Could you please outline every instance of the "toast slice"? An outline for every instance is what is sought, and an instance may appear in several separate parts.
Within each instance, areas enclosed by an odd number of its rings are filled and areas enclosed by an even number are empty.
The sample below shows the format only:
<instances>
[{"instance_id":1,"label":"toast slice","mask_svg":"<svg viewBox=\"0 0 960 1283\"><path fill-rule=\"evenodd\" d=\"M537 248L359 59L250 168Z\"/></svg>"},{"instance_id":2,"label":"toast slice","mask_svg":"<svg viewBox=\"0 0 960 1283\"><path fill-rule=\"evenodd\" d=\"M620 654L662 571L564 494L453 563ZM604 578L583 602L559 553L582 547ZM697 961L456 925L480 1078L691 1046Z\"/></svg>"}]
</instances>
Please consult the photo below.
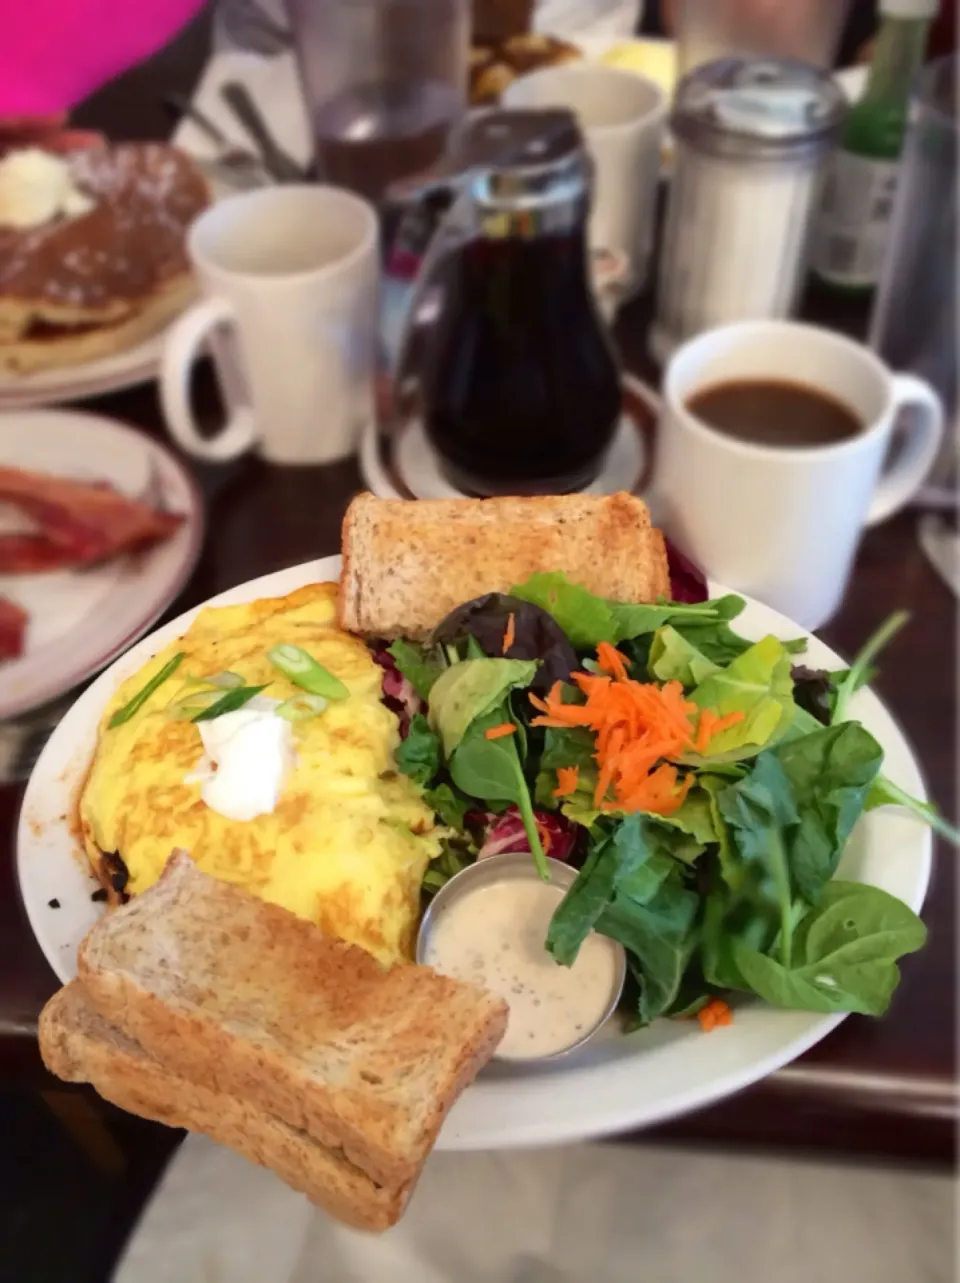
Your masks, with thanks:
<instances>
[{"instance_id":1,"label":"toast slice","mask_svg":"<svg viewBox=\"0 0 960 1283\"><path fill-rule=\"evenodd\" d=\"M609 496L576 495L538 498L464 499L425 501L382 500L364 493L353 500L345 516L342 533L343 563L338 611L341 628L364 636L426 638L452 609L487 592L505 592L534 572L563 570L570 580L603 597L630 602L647 602L671 595L666 549L662 534L651 526L647 506L635 496L622 493Z\"/></svg>"},{"instance_id":2,"label":"toast slice","mask_svg":"<svg viewBox=\"0 0 960 1283\"><path fill-rule=\"evenodd\" d=\"M190 1081L168 1070L98 1014L79 981L73 981L51 998L40 1015L40 1051L48 1070L65 1081L90 1083L101 1096L129 1112L172 1126L202 1132L250 1161L269 1168L286 1183L339 1220L356 1228L379 1232L395 1224L404 1211L413 1188L413 1181L395 1188L383 1188L339 1154L247 1102Z\"/></svg>"},{"instance_id":3,"label":"toast slice","mask_svg":"<svg viewBox=\"0 0 960 1283\"><path fill-rule=\"evenodd\" d=\"M315 925L200 872L185 853L176 852L155 886L99 920L79 947L79 975L97 1010L171 1071L252 1103L331 1148L337 1147L377 1183L395 1187L413 1179L432 1146L450 1106L492 1054L506 1029L507 1005L483 990L410 963L385 969L361 948L325 937Z\"/></svg>"}]
</instances>

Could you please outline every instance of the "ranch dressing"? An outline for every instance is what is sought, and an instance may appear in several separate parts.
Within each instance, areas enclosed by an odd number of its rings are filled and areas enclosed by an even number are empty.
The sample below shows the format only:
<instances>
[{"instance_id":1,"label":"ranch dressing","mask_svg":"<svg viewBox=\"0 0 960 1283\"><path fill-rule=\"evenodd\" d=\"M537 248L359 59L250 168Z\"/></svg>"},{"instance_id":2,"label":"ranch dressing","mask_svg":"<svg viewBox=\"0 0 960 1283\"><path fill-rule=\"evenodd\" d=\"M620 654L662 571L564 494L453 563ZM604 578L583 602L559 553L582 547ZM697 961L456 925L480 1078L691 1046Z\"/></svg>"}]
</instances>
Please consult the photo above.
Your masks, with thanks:
<instances>
[{"instance_id":1,"label":"ranch dressing","mask_svg":"<svg viewBox=\"0 0 960 1283\"><path fill-rule=\"evenodd\" d=\"M603 1018L617 990L619 955L615 942L592 931L586 938L572 967L559 966L544 946L550 920L564 894L563 888L532 878L506 879L480 887L445 907L433 926L424 961L439 972L478 985L503 998L510 1008L507 1029L496 1055L513 1059L531 1059L558 1054L588 1036Z\"/></svg>"}]
</instances>

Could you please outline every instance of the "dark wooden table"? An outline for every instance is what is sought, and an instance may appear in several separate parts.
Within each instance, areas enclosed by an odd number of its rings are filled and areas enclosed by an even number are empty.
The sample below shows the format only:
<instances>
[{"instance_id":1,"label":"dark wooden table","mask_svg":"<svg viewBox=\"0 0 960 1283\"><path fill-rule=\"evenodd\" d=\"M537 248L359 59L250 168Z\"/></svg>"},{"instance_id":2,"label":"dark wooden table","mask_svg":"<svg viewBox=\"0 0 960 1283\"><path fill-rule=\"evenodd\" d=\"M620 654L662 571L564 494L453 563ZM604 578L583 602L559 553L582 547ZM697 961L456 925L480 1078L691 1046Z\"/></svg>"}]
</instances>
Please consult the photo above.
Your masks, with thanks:
<instances>
[{"instance_id":1,"label":"dark wooden table","mask_svg":"<svg viewBox=\"0 0 960 1283\"><path fill-rule=\"evenodd\" d=\"M931 935L925 951L905 961L902 982L888 1017L878 1022L854 1016L799 1061L732 1099L647 1134L650 1138L783 1148L940 1164L953 1161L958 1100L955 1079L955 855L939 843L934 876L924 913ZM888 649L877 686L916 748L934 798L949 815L955 815L956 613L954 600L922 556L916 540L916 515L907 513L866 535L843 609L823 635L841 653L851 654L890 611L900 606L913 612L913 622ZM350 496L362 486L355 463L329 468L275 469L249 457L229 466L193 466L208 503L209 538L196 571L171 615L248 578L338 550L340 520ZM57 984L26 924L13 871L13 835L22 789L0 787L0 1082L41 1080L43 1072L36 1050L36 1019ZM168 128L159 100L169 88L189 90L203 61L207 38L201 23L151 64L107 90L80 115L82 122L128 136L157 136ZM156 388L148 386L91 401L87 407L162 436ZM617 331L628 367L648 374L643 346L648 307L641 299L623 314ZM810 305L819 318L855 328L863 315L836 313L814 301ZM209 379L200 378L200 401L211 414L213 401Z\"/></svg>"}]
</instances>

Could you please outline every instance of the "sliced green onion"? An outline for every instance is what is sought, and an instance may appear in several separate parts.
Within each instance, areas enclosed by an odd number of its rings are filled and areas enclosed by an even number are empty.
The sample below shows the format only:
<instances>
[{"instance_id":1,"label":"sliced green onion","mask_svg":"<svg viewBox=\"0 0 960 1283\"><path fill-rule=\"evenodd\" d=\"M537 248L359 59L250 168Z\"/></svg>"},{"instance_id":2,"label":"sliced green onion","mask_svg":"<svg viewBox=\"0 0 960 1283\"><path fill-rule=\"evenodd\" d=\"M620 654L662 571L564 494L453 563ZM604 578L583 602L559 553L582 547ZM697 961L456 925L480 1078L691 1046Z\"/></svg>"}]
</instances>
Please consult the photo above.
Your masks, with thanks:
<instances>
[{"instance_id":1,"label":"sliced green onion","mask_svg":"<svg viewBox=\"0 0 960 1283\"><path fill-rule=\"evenodd\" d=\"M276 710L277 715L291 722L296 722L313 717L324 711L328 705L328 700L322 696L304 693L292 697L281 704Z\"/></svg>"},{"instance_id":2,"label":"sliced green onion","mask_svg":"<svg viewBox=\"0 0 960 1283\"><path fill-rule=\"evenodd\" d=\"M259 686L246 686L230 690L220 696L217 701L201 711L192 718L193 723L213 719L240 708L266 688L267 683Z\"/></svg>"},{"instance_id":3,"label":"sliced green onion","mask_svg":"<svg viewBox=\"0 0 960 1283\"><path fill-rule=\"evenodd\" d=\"M238 688L244 686L244 679L239 673L227 670L208 678L204 679L207 683L221 690L228 690Z\"/></svg>"},{"instance_id":4,"label":"sliced green onion","mask_svg":"<svg viewBox=\"0 0 960 1283\"><path fill-rule=\"evenodd\" d=\"M173 674L185 657L185 652L180 652L173 657L130 701L114 713L108 724L108 728L112 729L130 720L140 709L154 692Z\"/></svg>"},{"instance_id":5,"label":"sliced green onion","mask_svg":"<svg viewBox=\"0 0 960 1283\"><path fill-rule=\"evenodd\" d=\"M167 707L167 716L175 720L191 720L199 713L210 707L222 698L223 691L216 689L207 689L193 690Z\"/></svg>"},{"instance_id":6,"label":"sliced green onion","mask_svg":"<svg viewBox=\"0 0 960 1283\"><path fill-rule=\"evenodd\" d=\"M321 665L304 649L295 645L283 643L272 647L267 653L268 659L294 684L312 694L335 700L345 699L349 694L349 690L338 678Z\"/></svg>"}]
</instances>

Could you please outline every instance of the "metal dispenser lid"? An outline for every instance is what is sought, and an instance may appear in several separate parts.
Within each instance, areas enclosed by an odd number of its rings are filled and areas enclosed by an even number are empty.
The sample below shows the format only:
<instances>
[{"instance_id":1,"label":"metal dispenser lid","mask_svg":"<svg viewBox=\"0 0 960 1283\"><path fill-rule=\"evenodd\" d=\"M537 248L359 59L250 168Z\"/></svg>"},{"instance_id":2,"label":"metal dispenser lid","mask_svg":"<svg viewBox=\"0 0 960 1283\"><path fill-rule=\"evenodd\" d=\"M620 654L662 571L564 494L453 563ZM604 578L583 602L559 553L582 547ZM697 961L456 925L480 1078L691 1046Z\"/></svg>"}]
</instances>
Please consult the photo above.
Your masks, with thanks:
<instances>
[{"instance_id":1,"label":"metal dispenser lid","mask_svg":"<svg viewBox=\"0 0 960 1283\"><path fill-rule=\"evenodd\" d=\"M725 58L695 68L678 86L670 124L676 136L703 151L736 160L781 160L821 154L835 141L848 106L843 92L830 75L808 64L787 59Z\"/></svg>"}]
</instances>

